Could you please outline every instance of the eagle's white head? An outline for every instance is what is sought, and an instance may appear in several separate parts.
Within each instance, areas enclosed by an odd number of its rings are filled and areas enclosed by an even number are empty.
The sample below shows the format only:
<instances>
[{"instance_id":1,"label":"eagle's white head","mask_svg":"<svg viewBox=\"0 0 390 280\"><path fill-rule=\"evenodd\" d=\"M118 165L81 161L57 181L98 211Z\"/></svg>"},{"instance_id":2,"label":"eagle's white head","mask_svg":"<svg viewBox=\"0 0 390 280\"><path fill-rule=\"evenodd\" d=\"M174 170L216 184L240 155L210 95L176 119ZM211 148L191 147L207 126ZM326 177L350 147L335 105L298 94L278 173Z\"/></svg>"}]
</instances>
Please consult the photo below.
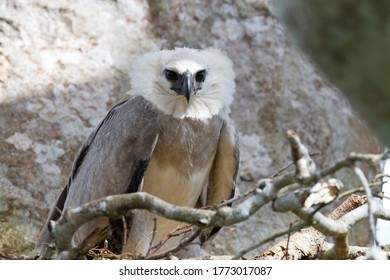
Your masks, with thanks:
<instances>
[{"instance_id":1,"label":"eagle's white head","mask_svg":"<svg viewBox=\"0 0 390 280\"><path fill-rule=\"evenodd\" d=\"M130 73L132 90L131 95L140 95L150 101L159 109L165 113L181 119L186 117L202 120L208 119L217 114L223 111L227 112L232 101L235 90L235 76L231 60L219 50L209 48L204 50L198 50L186 48L177 48L173 50L165 50L147 53L137 58L133 61Z\"/></svg>"}]
</instances>

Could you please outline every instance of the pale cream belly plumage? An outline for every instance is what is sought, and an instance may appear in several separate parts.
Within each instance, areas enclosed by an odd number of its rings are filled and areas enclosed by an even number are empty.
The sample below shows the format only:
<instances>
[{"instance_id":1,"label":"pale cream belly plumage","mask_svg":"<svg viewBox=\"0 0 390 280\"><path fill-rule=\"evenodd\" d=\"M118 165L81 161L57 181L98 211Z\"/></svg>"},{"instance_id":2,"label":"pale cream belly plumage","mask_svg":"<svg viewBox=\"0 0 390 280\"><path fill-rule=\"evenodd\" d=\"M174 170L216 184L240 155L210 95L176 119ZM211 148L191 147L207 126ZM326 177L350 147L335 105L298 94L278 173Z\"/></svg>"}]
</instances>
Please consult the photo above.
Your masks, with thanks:
<instances>
[{"instance_id":1,"label":"pale cream belly plumage","mask_svg":"<svg viewBox=\"0 0 390 280\"><path fill-rule=\"evenodd\" d=\"M158 162L158 159L152 158L146 171L141 189L143 191L158 197L172 204L193 207L196 205L202 192L206 191L209 175L214 157L212 156L205 165L200 167L188 166L181 166L180 163L173 165L167 162ZM136 210L133 214L133 224L138 225L130 229L128 240L123 252L131 253L135 255L146 255L150 249L150 245L154 246L166 237L168 233L185 224L163 218L143 210ZM172 248L178 245L183 236L170 238L157 252L162 252ZM153 242L150 241L153 236Z\"/></svg>"}]
</instances>

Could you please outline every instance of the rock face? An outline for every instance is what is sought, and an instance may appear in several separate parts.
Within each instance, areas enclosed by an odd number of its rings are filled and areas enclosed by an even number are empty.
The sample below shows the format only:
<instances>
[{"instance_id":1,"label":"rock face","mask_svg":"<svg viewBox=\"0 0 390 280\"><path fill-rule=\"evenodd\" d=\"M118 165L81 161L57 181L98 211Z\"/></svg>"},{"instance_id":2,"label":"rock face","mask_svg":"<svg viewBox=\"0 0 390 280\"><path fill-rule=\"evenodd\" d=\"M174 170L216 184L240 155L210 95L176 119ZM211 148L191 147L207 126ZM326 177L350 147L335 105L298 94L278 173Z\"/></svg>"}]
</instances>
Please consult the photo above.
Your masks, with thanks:
<instances>
[{"instance_id":1,"label":"rock face","mask_svg":"<svg viewBox=\"0 0 390 280\"><path fill-rule=\"evenodd\" d=\"M322 152L315 158L319 166L331 163L352 151L367 152L378 152L379 146L375 138L352 111L349 105L332 86L319 75L304 56L294 49L269 7L268 1L213 1L198 0L185 3L179 0L161 1L122 0L115 1L28 0L11 0L0 3L0 247L10 251L23 250L25 254L31 250L50 207L65 184L74 157L83 140L114 104L126 98L129 87L127 71L134 56L143 52L163 47L186 46L196 48L211 46L223 49L234 62L237 76L237 91L231 114L238 124L241 134L241 177L247 180L270 176L290 160L289 147L284 134L289 129L295 129L312 152ZM275 213L266 206L256 215L244 223L224 229L206 249L211 253L228 254L246 247L289 223L293 219L292 215ZM339 174L345 185L353 186L355 181L348 177L349 173ZM255 183L239 180L239 192L243 192ZM352 243L364 244L366 237L356 237Z\"/></svg>"}]
</instances>

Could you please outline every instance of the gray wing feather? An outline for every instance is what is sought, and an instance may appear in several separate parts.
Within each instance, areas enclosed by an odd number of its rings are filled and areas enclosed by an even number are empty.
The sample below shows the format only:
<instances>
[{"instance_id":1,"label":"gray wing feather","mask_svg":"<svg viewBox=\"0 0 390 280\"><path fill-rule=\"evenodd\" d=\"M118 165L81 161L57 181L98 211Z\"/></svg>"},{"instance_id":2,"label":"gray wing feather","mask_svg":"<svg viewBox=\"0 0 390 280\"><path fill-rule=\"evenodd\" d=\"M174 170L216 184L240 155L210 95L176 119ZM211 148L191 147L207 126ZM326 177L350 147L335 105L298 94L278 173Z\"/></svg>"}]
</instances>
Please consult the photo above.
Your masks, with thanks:
<instances>
[{"instance_id":1,"label":"gray wing feather","mask_svg":"<svg viewBox=\"0 0 390 280\"><path fill-rule=\"evenodd\" d=\"M234 122L230 118L224 122L221 131L217 151L214 162L212 173L213 180L212 185L209 185L207 196L207 205L214 205L233 197L235 189L235 184L237 176L239 164L239 146L238 131Z\"/></svg>"},{"instance_id":2,"label":"gray wing feather","mask_svg":"<svg viewBox=\"0 0 390 280\"><path fill-rule=\"evenodd\" d=\"M141 97L136 97L116 105L90 135L80 149L73 164L68 183L51 211L37 241L37 253L41 255L45 253L47 244L51 242L50 232L48 227L49 221L58 219L62 211L70 207L75 207L96 199L111 195L137 191L142 181L144 172L147 167L158 137L157 113L151 104ZM89 233L98 227L108 225L108 219L102 218L86 224L76 234L78 240L82 241Z\"/></svg>"},{"instance_id":3,"label":"gray wing feather","mask_svg":"<svg viewBox=\"0 0 390 280\"><path fill-rule=\"evenodd\" d=\"M207 192L206 205L212 206L220 203L233 197L234 195L239 165L239 135L238 130L233 120L228 119L224 121L220 134L217 151L210 175L210 180ZM215 235L221 228L214 228L210 231L205 233L201 241L205 241Z\"/></svg>"}]
</instances>

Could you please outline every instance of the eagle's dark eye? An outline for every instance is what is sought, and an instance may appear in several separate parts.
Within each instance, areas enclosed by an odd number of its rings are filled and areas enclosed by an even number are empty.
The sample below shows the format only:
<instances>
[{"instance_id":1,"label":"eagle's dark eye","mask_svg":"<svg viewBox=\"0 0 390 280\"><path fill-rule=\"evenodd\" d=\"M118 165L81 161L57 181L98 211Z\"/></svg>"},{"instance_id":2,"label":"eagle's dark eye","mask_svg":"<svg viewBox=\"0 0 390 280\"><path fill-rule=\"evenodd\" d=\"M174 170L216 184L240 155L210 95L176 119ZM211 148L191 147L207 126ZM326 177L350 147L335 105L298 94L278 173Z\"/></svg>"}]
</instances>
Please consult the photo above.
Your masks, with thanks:
<instances>
[{"instance_id":1,"label":"eagle's dark eye","mask_svg":"<svg viewBox=\"0 0 390 280\"><path fill-rule=\"evenodd\" d=\"M171 82L175 82L177 81L179 77L178 73L175 72L170 70L165 70L164 73L167 80Z\"/></svg>"},{"instance_id":2,"label":"eagle's dark eye","mask_svg":"<svg viewBox=\"0 0 390 280\"><path fill-rule=\"evenodd\" d=\"M206 75L206 70L200 70L202 71L198 71L195 76L196 83L197 82L199 83L204 82Z\"/></svg>"}]
</instances>

